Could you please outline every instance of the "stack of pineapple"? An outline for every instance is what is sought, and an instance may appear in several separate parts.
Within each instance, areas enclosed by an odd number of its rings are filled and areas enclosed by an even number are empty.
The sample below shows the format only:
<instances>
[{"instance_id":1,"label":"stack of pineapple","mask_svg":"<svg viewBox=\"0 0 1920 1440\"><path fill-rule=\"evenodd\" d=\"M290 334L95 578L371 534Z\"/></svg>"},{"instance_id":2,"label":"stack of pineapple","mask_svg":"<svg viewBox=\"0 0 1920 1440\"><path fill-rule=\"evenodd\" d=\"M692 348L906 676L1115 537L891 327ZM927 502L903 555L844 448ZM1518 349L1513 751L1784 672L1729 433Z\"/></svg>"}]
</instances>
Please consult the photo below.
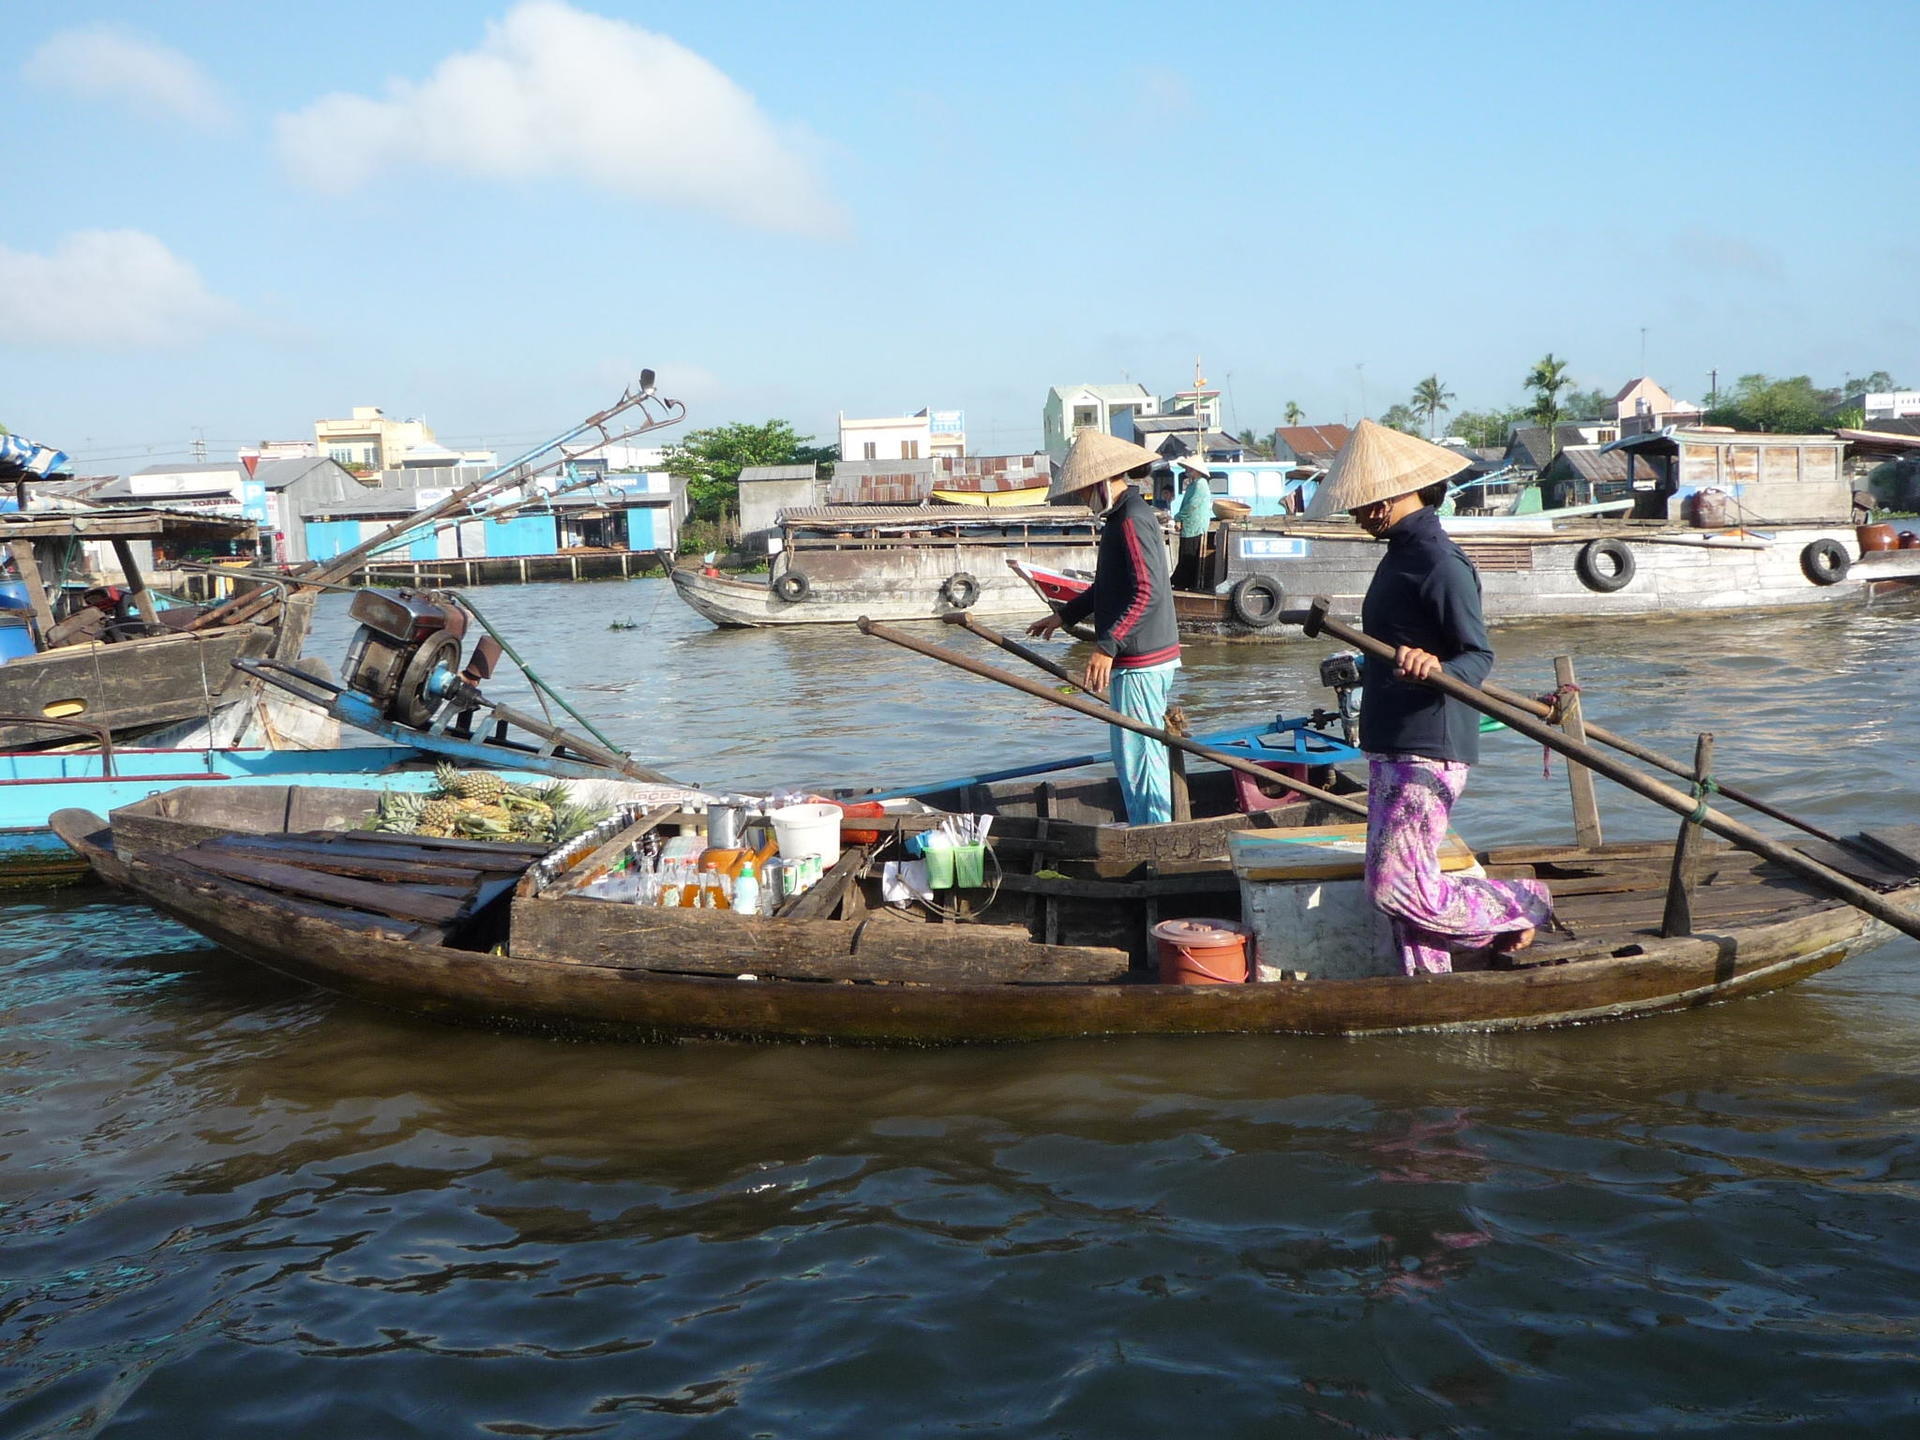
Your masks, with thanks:
<instances>
[{"instance_id":1,"label":"stack of pineapple","mask_svg":"<svg viewBox=\"0 0 1920 1440\"><path fill-rule=\"evenodd\" d=\"M444 762L436 767L436 787L432 793L383 791L376 812L364 829L432 838L454 837L522 841L556 844L593 827L609 812L574 803L566 786L558 781L539 786L511 784L493 771L460 770Z\"/></svg>"}]
</instances>

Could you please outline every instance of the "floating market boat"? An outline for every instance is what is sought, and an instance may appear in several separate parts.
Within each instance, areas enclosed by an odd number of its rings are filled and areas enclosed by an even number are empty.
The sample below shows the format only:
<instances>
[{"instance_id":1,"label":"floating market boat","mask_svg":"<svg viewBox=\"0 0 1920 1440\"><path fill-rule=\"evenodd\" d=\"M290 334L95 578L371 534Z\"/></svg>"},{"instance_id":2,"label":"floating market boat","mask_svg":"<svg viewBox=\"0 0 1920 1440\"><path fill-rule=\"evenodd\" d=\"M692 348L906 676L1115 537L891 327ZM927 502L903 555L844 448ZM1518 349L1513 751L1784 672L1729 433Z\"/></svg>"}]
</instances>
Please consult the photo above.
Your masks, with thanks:
<instances>
[{"instance_id":1,"label":"floating market boat","mask_svg":"<svg viewBox=\"0 0 1920 1440\"><path fill-rule=\"evenodd\" d=\"M102 508L83 513L24 511L0 512L0 543L4 543L8 572L0 586L0 750L56 746L93 736L126 741L181 722L206 719L241 696L247 687L233 660L297 658L310 620L313 592L288 593L281 583L261 587L235 601L212 607L171 605L153 590L136 559L135 544L175 544L241 528L239 522L167 511ZM109 546L126 583L113 587L68 584L67 577L89 571L88 546Z\"/></svg>"},{"instance_id":2,"label":"floating market boat","mask_svg":"<svg viewBox=\"0 0 1920 1440\"><path fill-rule=\"evenodd\" d=\"M1084 506L1020 506L816 506L781 511L779 549L767 577L730 577L709 566L680 564L670 574L677 593L696 612L722 628L854 623L862 615L882 620L931 620L952 613L1037 615L1041 613L1023 583L1001 562L1015 560L1051 567L1091 565L1096 551L1096 519Z\"/></svg>"},{"instance_id":3,"label":"floating market boat","mask_svg":"<svg viewBox=\"0 0 1920 1440\"><path fill-rule=\"evenodd\" d=\"M103 875L240 956L344 994L419 1014L488 1025L638 1039L697 1037L884 1043L967 1043L1136 1034L1359 1033L1531 1028L1673 1011L1781 988L1881 944L1893 931L1761 858L1705 843L1690 863L1688 928L1672 934L1672 844L1501 847L1470 855L1455 841L1451 862L1550 883L1564 930L1515 955L1468 959L1450 976L1388 974L1393 952L1356 912L1362 828L1313 826L1299 805L1226 837L1231 859L1203 858L1176 842L1152 860L1154 827L1139 827L1124 858L1048 823L1059 797L1005 783L970 793L993 814L978 886L919 896L887 862L943 817L912 802L839 820L842 849L818 882L761 915L609 899L611 871L661 846L702 842L703 813L677 800L630 805L600 829L555 850L355 832L376 805L365 791L272 788L180 789L101 817L62 811L55 827ZM1878 860L1850 859L1897 906L1920 906L1916 835L1882 835ZM1218 962L1187 947L1187 934L1224 944L1227 983L1204 983Z\"/></svg>"},{"instance_id":4,"label":"floating market boat","mask_svg":"<svg viewBox=\"0 0 1920 1440\"><path fill-rule=\"evenodd\" d=\"M1900 548L1894 527L1854 524L1851 492L1840 465L1846 442L1834 436L1755 435L1713 430L1682 430L1626 438L1614 446L1626 459L1625 498L1596 505L1511 516L1447 516L1442 522L1479 571L1489 624L1758 610L1855 602L1920 586L1920 548ZM1217 520L1200 584L1173 597L1180 630L1186 638L1261 641L1297 639L1301 632L1281 617L1311 594L1330 597L1334 615L1355 618L1381 552L1379 544L1347 520L1309 522L1294 515ZM1013 557L1009 565L1034 594L1055 610L1090 584L1090 572ZM1600 510L1632 511L1610 518Z\"/></svg>"}]
</instances>

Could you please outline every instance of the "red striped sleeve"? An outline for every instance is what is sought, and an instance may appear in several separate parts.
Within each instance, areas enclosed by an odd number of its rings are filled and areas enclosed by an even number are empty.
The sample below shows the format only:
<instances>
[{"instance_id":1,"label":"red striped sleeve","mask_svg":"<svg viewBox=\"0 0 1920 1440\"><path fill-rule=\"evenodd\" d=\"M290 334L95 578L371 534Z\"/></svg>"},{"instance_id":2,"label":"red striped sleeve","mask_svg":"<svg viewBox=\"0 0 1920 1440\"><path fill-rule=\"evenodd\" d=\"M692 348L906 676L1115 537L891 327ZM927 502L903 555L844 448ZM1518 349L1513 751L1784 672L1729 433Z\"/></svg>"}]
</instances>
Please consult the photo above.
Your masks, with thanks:
<instances>
[{"instance_id":1,"label":"red striped sleeve","mask_svg":"<svg viewBox=\"0 0 1920 1440\"><path fill-rule=\"evenodd\" d=\"M1110 634L1117 640L1129 634L1143 619L1152 600L1152 581L1142 548L1138 528L1131 519L1123 517L1124 532L1132 584L1132 596L1126 608L1111 629Z\"/></svg>"}]
</instances>

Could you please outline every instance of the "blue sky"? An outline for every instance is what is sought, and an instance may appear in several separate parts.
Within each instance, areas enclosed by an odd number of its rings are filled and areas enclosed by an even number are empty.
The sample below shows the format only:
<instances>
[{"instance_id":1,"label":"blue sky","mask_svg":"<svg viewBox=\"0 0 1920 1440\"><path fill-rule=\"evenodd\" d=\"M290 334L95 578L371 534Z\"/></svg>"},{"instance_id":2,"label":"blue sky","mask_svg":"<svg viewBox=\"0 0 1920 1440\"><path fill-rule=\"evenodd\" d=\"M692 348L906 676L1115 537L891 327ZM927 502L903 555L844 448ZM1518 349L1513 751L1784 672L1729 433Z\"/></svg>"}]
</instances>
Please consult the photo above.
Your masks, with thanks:
<instances>
[{"instance_id":1,"label":"blue sky","mask_svg":"<svg viewBox=\"0 0 1920 1440\"><path fill-rule=\"evenodd\" d=\"M1920 186L1913 185L1920 6L1906 3L1569 5L894 4L368 3L9 3L12 74L0 92L10 197L0 224L0 421L101 471L310 432L312 420L361 403L427 419L450 444L522 449L610 402L643 364L706 425L779 416L828 441L835 416L962 407L977 452L1034 447L1049 384L1136 379L1165 394L1188 383L1198 353L1236 428L1273 426L1290 399L1319 421L1376 413L1436 371L1466 409L1515 402L1530 362L1552 349L1581 384L1613 389L1645 367L1682 398L1702 398L1710 372L1809 373L1824 383L1877 368L1920 386Z\"/></svg>"}]
</instances>

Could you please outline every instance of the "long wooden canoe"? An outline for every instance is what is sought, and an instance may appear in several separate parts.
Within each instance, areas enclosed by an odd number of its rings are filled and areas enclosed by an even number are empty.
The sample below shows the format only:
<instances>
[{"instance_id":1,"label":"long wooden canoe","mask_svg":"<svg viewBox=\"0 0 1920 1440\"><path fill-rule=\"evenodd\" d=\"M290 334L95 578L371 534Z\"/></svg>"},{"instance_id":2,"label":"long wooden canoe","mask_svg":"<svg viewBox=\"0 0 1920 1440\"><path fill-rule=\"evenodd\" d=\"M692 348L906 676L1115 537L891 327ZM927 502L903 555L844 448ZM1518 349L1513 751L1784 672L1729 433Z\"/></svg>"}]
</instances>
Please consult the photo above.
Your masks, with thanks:
<instances>
[{"instance_id":1,"label":"long wooden canoe","mask_svg":"<svg viewBox=\"0 0 1920 1440\"><path fill-rule=\"evenodd\" d=\"M1479 856L1493 874L1546 878L1571 936L1546 937L1511 965L1449 974L1182 986L1154 983L1145 938L1153 917L1235 914L1238 886L1224 866L1142 864L1129 878L1094 878L1085 862L1052 858L1022 874L1009 859L1003 885L960 924L913 923L873 903L867 851L853 847L822 883L777 917L648 908L582 893L615 850L671 817L658 811L601 845L541 860L431 842L419 850L321 832L197 833L64 811L55 827L105 876L237 954L343 994L414 1013L488 1025L642 1039L684 1038L950 1044L1134 1034L1312 1033L1327 1034L1538 1028L1680 1010L1784 987L1883 943L1891 930L1752 857L1727 849L1706 856L1692 897L1693 934L1661 938L1669 846L1658 843L1496 849ZM1892 863L1875 878L1905 905L1920 906L1915 865Z\"/></svg>"}]
</instances>

